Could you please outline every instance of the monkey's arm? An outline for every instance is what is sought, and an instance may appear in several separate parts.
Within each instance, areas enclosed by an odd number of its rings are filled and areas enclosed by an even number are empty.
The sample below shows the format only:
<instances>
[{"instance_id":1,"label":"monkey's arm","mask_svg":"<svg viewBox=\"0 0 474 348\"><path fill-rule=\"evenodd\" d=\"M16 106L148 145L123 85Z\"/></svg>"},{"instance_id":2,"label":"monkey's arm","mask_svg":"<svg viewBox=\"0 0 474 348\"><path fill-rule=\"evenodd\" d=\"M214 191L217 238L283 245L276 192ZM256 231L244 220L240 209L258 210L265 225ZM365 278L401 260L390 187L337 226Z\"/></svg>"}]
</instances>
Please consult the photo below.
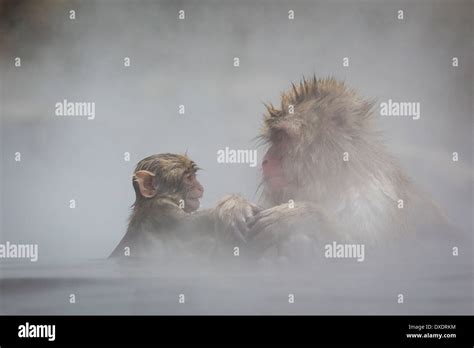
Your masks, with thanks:
<instances>
[{"instance_id":1,"label":"monkey's arm","mask_svg":"<svg viewBox=\"0 0 474 348\"><path fill-rule=\"evenodd\" d=\"M189 214L184 214L183 218L182 223L186 232L186 235L193 234L195 235L200 234L208 235L212 234L213 222L212 209L205 209Z\"/></svg>"},{"instance_id":2,"label":"monkey's arm","mask_svg":"<svg viewBox=\"0 0 474 348\"><path fill-rule=\"evenodd\" d=\"M232 242L237 242L246 243L249 230L247 224L250 218L254 217L261 210L263 209L248 201L244 198L236 194L232 194L225 197L221 200L213 210L212 215L215 224L216 230L219 236Z\"/></svg>"},{"instance_id":3,"label":"monkey's arm","mask_svg":"<svg viewBox=\"0 0 474 348\"><path fill-rule=\"evenodd\" d=\"M279 205L262 211L249 220L247 225L249 229L248 238L251 248L257 253L263 253L269 248L273 246L277 246L287 239L296 234L304 234L309 238L317 242L329 238L334 237L335 231L335 224L330 218L328 214L319 205L309 202L295 202L293 207L288 204Z\"/></svg>"},{"instance_id":4,"label":"monkey's arm","mask_svg":"<svg viewBox=\"0 0 474 348\"><path fill-rule=\"evenodd\" d=\"M244 198L236 194L232 194L225 197L220 201L215 208L202 210L187 216L186 221L188 227L200 232L215 234L215 237L221 240L236 241L245 243L248 231L247 223L249 219L263 209L249 202Z\"/></svg>"}]
</instances>

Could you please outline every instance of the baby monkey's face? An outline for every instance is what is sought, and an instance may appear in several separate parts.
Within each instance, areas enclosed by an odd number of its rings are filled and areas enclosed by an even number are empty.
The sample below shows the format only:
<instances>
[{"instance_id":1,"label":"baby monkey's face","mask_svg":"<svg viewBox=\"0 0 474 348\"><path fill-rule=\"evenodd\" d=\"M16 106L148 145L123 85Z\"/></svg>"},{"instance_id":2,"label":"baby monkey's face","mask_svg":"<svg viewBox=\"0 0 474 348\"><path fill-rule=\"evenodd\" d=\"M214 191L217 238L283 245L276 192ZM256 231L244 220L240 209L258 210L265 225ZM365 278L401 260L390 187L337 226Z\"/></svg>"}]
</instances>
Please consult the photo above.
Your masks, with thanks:
<instances>
[{"instance_id":1,"label":"baby monkey's face","mask_svg":"<svg viewBox=\"0 0 474 348\"><path fill-rule=\"evenodd\" d=\"M200 206L200 200L203 196L204 191L203 187L197 179L196 173L192 172L184 175L183 182L185 188L184 197L185 205L183 210L189 213L196 211Z\"/></svg>"},{"instance_id":2,"label":"baby monkey's face","mask_svg":"<svg viewBox=\"0 0 474 348\"><path fill-rule=\"evenodd\" d=\"M137 196L138 205L142 202L153 200L159 200L168 196L174 199L183 200L178 203L183 210L189 213L196 211L200 205L200 200L203 195L204 189L197 179L196 173L199 168L195 163L185 155L167 153L165 154L159 154L150 156L140 161L137 166L133 178L133 183Z\"/></svg>"}]
</instances>

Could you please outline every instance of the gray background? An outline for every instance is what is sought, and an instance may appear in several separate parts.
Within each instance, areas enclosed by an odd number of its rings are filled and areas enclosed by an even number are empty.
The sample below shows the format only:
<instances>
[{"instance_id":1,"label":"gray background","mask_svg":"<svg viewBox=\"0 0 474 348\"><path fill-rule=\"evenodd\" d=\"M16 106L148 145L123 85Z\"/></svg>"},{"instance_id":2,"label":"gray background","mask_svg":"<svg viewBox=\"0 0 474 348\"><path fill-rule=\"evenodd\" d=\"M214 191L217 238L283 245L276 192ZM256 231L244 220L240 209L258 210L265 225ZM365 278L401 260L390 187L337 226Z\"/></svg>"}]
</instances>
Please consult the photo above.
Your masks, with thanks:
<instances>
[{"instance_id":1,"label":"gray background","mask_svg":"<svg viewBox=\"0 0 474 348\"><path fill-rule=\"evenodd\" d=\"M41 261L106 257L125 232L127 219L134 196L130 177L137 160L154 153L186 151L204 170L198 175L206 190L201 206L210 208L224 193L237 192L256 202L260 170L243 164L217 164L216 151L227 146L236 149L257 148L253 138L258 134L264 110L263 102L278 102L280 94L304 75L331 76L344 80L362 94L379 100L414 101L421 103L421 120L415 121L405 118L379 118L378 123L392 152L398 156L406 170L461 229L472 233L472 8L472 1L106 1L75 1L2 2L1 29L1 154L1 240L19 243L39 243ZM54 104L63 100L96 102L96 120L54 116ZM460 161L454 164L450 158L453 151L460 152ZM177 11L186 10L186 20L177 21ZM343 56L350 56L350 68L342 68ZM459 57L460 66L454 69L450 63L453 56ZM14 68L13 58L22 57L22 68ZM68 9L76 9L76 20L68 20ZM131 57L132 67L123 68L124 56ZM178 104L186 104L186 115L178 115ZM288 9L295 10L296 20L287 20ZM232 67L234 56L240 57L241 68ZM398 9L405 10L405 20L396 19ZM22 162L13 161L16 150L22 153ZM76 199L77 209L69 209L69 199ZM131 153L131 162L125 162L122 155L127 151ZM264 149L259 148L259 164Z\"/></svg>"}]
</instances>

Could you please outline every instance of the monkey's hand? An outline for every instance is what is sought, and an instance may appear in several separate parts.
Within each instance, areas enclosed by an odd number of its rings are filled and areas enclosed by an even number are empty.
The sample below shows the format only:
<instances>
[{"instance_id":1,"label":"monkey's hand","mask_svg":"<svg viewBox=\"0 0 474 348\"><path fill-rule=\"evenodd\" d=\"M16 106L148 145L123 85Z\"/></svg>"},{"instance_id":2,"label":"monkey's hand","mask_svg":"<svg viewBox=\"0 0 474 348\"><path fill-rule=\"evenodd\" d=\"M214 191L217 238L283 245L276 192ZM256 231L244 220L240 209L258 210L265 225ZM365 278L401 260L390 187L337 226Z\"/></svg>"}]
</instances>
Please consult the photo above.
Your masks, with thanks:
<instances>
[{"instance_id":1,"label":"monkey's hand","mask_svg":"<svg viewBox=\"0 0 474 348\"><path fill-rule=\"evenodd\" d=\"M248 235L248 229L247 225L250 218L255 217L253 216L263 209L256 205L247 201L246 199L238 195L233 194L225 197L219 202L214 211L216 222L216 227L219 233L222 237L246 243L247 233Z\"/></svg>"},{"instance_id":2,"label":"monkey's hand","mask_svg":"<svg viewBox=\"0 0 474 348\"><path fill-rule=\"evenodd\" d=\"M261 255L270 247L278 247L293 237L297 236L302 237L308 240L317 240L320 236L330 234L331 224L327 215L322 208L315 204L307 202L296 202L294 205L284 204L261 211L248 221L247 226L249 228L248 237L248 241L255 256Z\"/></svg>"}]
</instances>

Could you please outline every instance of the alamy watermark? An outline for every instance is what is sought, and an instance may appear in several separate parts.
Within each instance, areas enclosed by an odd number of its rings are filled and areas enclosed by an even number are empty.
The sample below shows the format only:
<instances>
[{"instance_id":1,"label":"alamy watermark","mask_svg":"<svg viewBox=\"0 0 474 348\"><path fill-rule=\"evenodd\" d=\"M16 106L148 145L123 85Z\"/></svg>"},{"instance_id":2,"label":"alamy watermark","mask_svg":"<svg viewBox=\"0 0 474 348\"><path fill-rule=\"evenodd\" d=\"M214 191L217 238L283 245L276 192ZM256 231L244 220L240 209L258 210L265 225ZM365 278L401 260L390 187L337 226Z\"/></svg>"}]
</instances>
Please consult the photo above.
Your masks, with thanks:
<instances>
[{"instance_id":1,"label":"alamy watermark","mask_svg":"<svg viewBox=\"0 0 474 348\"><path fill-rule=\"evenodd\" d=\"M18 338L46 338L50 341L55 341L55 324L49 325L41 325L31 324L27 322L23 325L19 325L18 330Z\"/></svg>"},{"instance_id":2,"label":"alamy watermark","mask_svg":"<svg viewBox=\"0 0 474 348\"><path fill-rule=\"evenodd\" d=\"M420 102L396 102L390 99L386 102L382 102L380 105L380 116L399 116L410 117L414 120L420 119L421 115L421 107Z\"/></svg>"},{"instance_id":3,"label":"alamy watermark","mask_svg":"<svg viewBox=\"0 0 474 348\"><path fill-rule=\"evenodd\" d=\"M10 243L8 240L5 244L0 244L0 258L19 258L30 259L31 262L36 262L38 259L38 244L18 244Z\"/></svg>"},{"instance_id":4,"label":"alamy watermark","mask_svg":"<svg viewBox=\"0 0 474 348\"><path fill-rule=\"evenodd\" d=\"M87 117L88 120L94 120L96 115L95 110L95 102L69 102L66 98L61 102L57 102L55 105L55 115L58 116L83 117Z\"/></svg>"},{"instance_id":5,"label":"alamy watermark","mask_svg":"<svg viewBox=\"0 0 474 348\"><path fill-rule=\"evenodd\" d=\"M339 244L335 241L333 241L332 244L326 244L324 248L325 252L325 258L355 258L359 262L363 262L365 259L365 244Z\"/></svg>"},{"instance_id":6,"label":"alamy watermark","mask_svg":"<svg viewBox=\"0 0 474 348\"><path fill-rule=\"evenodd\" d=\"M247 150L241 149L230 149L229 147L225 147L225 149L219 149L217 152L217 163L228 163L235 164L233 163L244 164L249 164L250 167L257 167L257 150L245 149Z\"/></svg>"}]
</instances>

